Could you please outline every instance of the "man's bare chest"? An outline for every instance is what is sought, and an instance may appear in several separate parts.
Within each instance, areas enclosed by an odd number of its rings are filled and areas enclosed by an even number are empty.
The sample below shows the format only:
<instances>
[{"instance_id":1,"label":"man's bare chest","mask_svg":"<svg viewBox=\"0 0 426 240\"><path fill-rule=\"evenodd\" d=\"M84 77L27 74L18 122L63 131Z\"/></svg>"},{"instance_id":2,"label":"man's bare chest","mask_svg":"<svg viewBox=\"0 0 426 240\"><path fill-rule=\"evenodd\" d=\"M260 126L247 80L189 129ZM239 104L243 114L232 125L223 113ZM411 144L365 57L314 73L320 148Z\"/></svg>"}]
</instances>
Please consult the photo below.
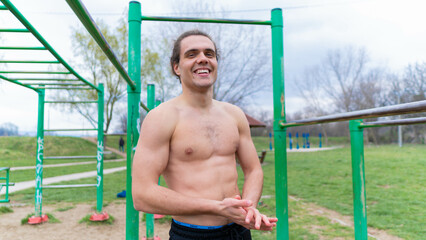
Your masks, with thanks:
<instances>
[{"instance_id":1,"label":"man's bare chest","mask_svg":"<svg viewBox=\"0 0 426 240\"><path fill-rule=\"evenodd\" d=\"M171 140L171 153L177 154L178 156L196 158L207 158L213 155L229 155L234 154L238 147L239 137L238 127L235 121L231 117L223 116L225 117L209 118L189 118L181 119L177 125Z\"/></svg>"}]
</instances>

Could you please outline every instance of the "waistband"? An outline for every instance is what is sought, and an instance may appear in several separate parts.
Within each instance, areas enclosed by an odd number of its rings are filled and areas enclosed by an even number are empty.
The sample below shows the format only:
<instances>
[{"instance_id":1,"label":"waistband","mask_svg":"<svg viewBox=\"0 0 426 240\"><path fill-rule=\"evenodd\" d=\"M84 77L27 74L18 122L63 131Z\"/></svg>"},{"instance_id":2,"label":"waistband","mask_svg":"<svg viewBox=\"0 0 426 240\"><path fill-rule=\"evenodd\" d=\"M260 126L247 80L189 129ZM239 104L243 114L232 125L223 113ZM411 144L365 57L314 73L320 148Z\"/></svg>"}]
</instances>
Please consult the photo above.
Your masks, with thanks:
<instances>
[{"instance_id":1,"label":"waistband","mask_svg":"<svg viewBox=\"0 0 426 240\"><path fill-rule=\"evenodd\" d=\"M191 228L198 229L206 229L204 230L213 229L217 229L221 228L225 226L229 226L235 223L230 223L226 225L212 226L207 226L191 224L180 222L174 219L172 219L173 222L179 225Z\"/></svg>"}]
</instances>

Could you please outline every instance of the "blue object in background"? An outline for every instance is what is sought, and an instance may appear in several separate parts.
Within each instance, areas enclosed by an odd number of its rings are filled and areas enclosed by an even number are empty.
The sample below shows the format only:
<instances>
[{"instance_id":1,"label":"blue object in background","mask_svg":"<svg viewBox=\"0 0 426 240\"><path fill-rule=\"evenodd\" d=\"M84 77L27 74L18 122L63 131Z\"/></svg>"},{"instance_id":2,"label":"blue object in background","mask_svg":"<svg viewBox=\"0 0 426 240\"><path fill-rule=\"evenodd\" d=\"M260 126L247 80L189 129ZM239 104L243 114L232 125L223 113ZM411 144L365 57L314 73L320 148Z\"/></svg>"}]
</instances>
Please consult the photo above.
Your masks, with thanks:
<instances>
[{"instance_id":1,"label":"blue object in background","mask_svg":"<svg viewBox=\"0 0 426 240\"><path fill-rule=\"evenodd\" d=\"M299 134L300 133L296 132L296 149L299 149Z\"/></svg>"},{"instance_id":2,"label":"blue object in background","mask_svg":"<svg viewBox=\"0 0 426 240\"><path fill-rule=\"evenodd\" d=\"M321 133L319 133L319 148L322 148L321 135Z\"/></svg>"},{"instance_id":3,"label":"blue object in background","mask_svg":"<svg viewBox=\"0 0 426 240\"><path fill-rule=\"evenodd\" d=\"M126 190L123 190L123 191L117 194L117 198L125 198L126 196Z\"/></svg>"},{"instance_id":4,"label":"blue object in background","mask_svg":"<svg viewBox=\"0 0 426 240\"><path fill-rule=\"evenodd\" d=\"M270 138L269 145L269 149L272 150L272 134L270 131L269 136L269 140Z\"/></svg>"},{"instance_id":5,"label":"blue object in background","mask_svg":"<svg viewBox=\"0 0 426 240\"><path fill-rule=\"evenodd\" d=\"M307 148L310 148L309 135L309 133L306 133L306 142Z\"/></svg>"},{"instance_id":6,"label":"blue object in background","mask_svg":"<svg viewBox=\"0 0 426 240\"><path fill-rule=\"evenodd\" d=\"M303 148L306 148L306 134L304 133L302 133L303 144Z\"/></svg>"},{"instance_id":7,"label":"blue object in background","mask_svg":"<svg viewBox=\"0 0 426 240\"><path fill-rule=\"evenodd\" d=\"M292 142L291 133L289 133L289 148L291 151L292 147Z\"/></svg>"}]
</instances>

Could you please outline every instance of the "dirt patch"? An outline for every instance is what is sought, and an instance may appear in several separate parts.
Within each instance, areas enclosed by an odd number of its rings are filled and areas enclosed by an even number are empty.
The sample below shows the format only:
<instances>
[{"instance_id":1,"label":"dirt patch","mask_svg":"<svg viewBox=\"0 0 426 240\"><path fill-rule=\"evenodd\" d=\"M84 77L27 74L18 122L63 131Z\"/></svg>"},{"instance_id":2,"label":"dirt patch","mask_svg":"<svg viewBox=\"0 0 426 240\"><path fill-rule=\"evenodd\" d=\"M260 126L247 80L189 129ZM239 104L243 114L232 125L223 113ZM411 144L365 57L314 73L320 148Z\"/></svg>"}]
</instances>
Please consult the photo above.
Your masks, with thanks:
<instances>
[{"instance_id":1,"label":"dirt patch","mask_svg":"<svg viewBox=\"0 0 426 240\"><path fill-rule=\"evenodd\" d=\"M65 208L72 205L67 205L47 206L43 206L43 212L49 212L62 222L60 223L46 223L38 225L21 225L20 221L30 213L34 212L34 207L30 206L24 206L12 207L14 213L0 214L0 230L1 234L0 239L8 239L21 240L32 239L55 240L79 240L84 239L99 240L112 239L116 240L125 239L126 232L125 203L114 204L114 203L104 208L106 212L114 216L115 220L114 225L91 226L77 223L88 214L94 213L92 209L93 205L80 204L71 209L63 212L57 211L58 208ZM154 233L162 239L168 239L168 232L170 228L170 224L163 224L155 223L155 229ZM145 236L145 228L144 223L140 221L140 228L139 232L140 238Z\"/></svg>"},{"instance_id":2,"label":"dirt patch","mask_svg":"<svg viewBox=\"0 0 426 240\"><path fill-rule=\"evenodd\" d=\"M349 216L345 216L335 211L316 205L312 203L301 202L303 208L307 209L309 213L314 216L320 216L328 218L333 223L337 223L341 225L347 226L354 227L353 222L353 217ZM376 239L385 240L402 240L404 239L388 234L386 231L368 227L368 231L369 237L372 237ZM300 201L301 199L291 196L288 197L296 201Z\"/></svg>"}]
</instances>

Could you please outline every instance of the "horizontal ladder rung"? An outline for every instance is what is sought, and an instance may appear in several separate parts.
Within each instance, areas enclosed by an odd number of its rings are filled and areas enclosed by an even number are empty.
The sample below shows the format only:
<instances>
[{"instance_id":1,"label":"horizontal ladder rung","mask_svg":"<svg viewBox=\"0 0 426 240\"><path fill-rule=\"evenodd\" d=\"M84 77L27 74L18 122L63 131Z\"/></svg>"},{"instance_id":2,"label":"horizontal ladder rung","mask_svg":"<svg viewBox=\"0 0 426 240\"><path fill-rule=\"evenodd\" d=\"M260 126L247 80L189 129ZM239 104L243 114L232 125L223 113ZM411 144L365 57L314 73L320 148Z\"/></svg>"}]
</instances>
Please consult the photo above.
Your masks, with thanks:
<instances>
[{"instance_id":1,"label":"horizontal ladder rung","mask_svg":"<svg viewBox=\"0 0 426 240\"><path fill-rule=\"evenodd\" d=\"M44 47L15 47L12 46L8 47L0 47L1 50L48 50Z\"/></svg>"},{"instance_id":2,"label":"horizontal ladder rung","mask_svg":"<svg viewBox=\"0 0 426 240\"><path fill-rule=\"evenodd\" d=\"M11 80L28 81L81 81L77 79L69 79L53 78L8 78Z\"/></svg>"},{"instance_id":3,"label":"horizontal ladder rung","mask_svg":"<svg viewBox=\"0 0 426 240\"><path fill-rule=\"evenodd\" d=\"M45 129L44 131L48 132L59 131L96 131L99 129Z\"/></svg>"},{"instance_id":4,"label":"horizontal ladder rung","mask_svg":"<svg viewBox=\"0 0 426 240\"><path fill-rule=\"evenodd\" d=\"M0 183L0 186L13 186L16 184L14 183L10 183L8 184L4 183Z\"/></svg>"},{"instance_id":5,"label":"horizontal ladder rung","mask_svg":"<svg viewBox=\"0 0 426 240\"><path fill-rule=\"evenodd\" d=\"M52 156L50 157L43 157L43 159L77 159L92 158L97 158L97 156Z\"/></svg>"},{"instance_id":6,"label":"horizontal ladder rung","mask_svg":"<svg viewBox=\"0 0 426 240\"><path fill-rule=\"evenodd\" d=\"M46 64L57 64L61 62L57 61L47 61L31 60L0 60L0 63L29 63Z\"/></svg>"},{"instance_id":7,"label":"horizontal ladder rung","mask_svg":"<svg viewBox=\"0 0 426 240\"><path fill-rule=\"evenodd\" d=\"M42 187L43 189L50 188L71 188L88 187L95 187L98 185L96 184L70 184L66 185L43 185Z\"/></svg>"},{"instance_id":8,"label":"horizontal ladder rung","mask_svg":"<svg viewBox=\"0 0 426 240\"><path fill-rule=\"evenodd\" d=\"M45 103L98 103L98 101L45 101Z\"/></svg>"},{"instance_id":9,"label":"horizontal ladder rung","mask_svg":"<svg viewBox=\"0 0 426 240\"><path fill-rule=\"evenodd\" d=\"M27 29L0 29L0 32L9 32L20 33L24 33L31 32Z\"/></svg>"},{"instance_id":10,"label":"horizontal ladder rung","mask_svg":"<svg viewBox=\"0 0 426 240\"><path fill-rule=\"evenodd\" d=\"M71 74L71 72L61 72L45 71L0 71L0 73L11 73L28 74Z\"/></svg>"}]
</instances>

